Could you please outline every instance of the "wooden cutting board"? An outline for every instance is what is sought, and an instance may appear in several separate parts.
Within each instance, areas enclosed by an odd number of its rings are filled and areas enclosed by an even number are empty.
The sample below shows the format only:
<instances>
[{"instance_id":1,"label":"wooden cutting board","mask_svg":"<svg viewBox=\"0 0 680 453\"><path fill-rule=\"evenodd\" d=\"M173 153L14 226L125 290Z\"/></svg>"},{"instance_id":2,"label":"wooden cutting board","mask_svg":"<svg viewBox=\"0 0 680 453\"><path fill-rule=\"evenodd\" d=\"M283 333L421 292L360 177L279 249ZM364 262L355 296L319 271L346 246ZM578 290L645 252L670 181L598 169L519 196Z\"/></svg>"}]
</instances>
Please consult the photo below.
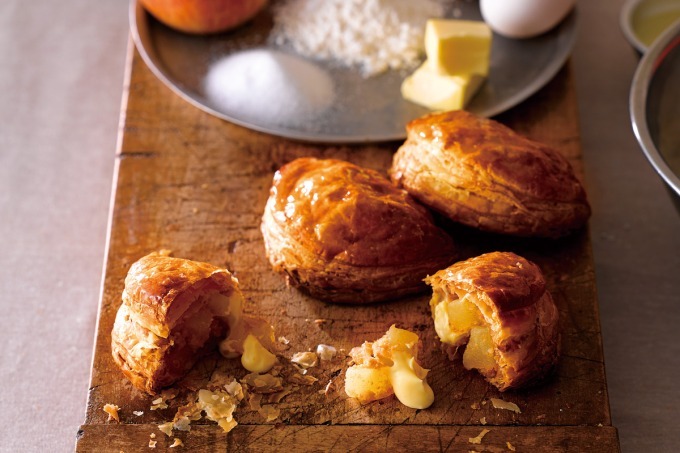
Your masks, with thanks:
<instances>
[{"instance_id":1,"label":"wooden cutting board","mask_svg":"<svg viewBox=\"0 0 680 453\"><path fill-rule=\"evenodd\" d=\"M300 386L276 405L281 415L271 423L243 404L234 415L240 425L227 434L211 422L195 422L191 431L176 434L186 447L202 451L332 450L499 451L619 451L617 431L611 426L591 246L588 230L558 241L501 238L454 228L451 232L466 246L468 255L494 250L512 250L541 265L560 313L563 353L557 373L539 388L500 394L476 373L465 370L460 362L449 362L439 348L430 317L427 294L395 302L362 307L333 305L312 299L287 286L281 276L272 272L265 257L259 225L273 174L283 164L299 156L335 157L384 171L400 143L335 146L304 144L252 131L210 116L182 100L154 77L131 45L116 160L115 193L86 417L77 435L77 451L120 452L147 449L152 433L159 448L166 448L173 442L156 428L158 424L172 419L178 406L193 394L189 391L172 401L167 409L150 410L153 398L133 388L116 367L110 354L110 333L129 266L141 256L161 248L170 249L175 256L213 263L228 268L237 276L248 303L246 311L265 318L291 343L277 351L283 363L295 352L311 350L323 342L341 350L338 358L311 369L310 374L319 379L311 386ZM345 395L343 376L348 362L345 352L367 340L376 340L393 324L418 332L423 345L420 363L431 370L428 378L437 398L428 410L413 410L402 405L393 397L362 406ZM525 103L496 118L521 133L555 146L569 158L582 178L583 172L573 77L568 63L552 82ZM212 356L199 363L188 380L194 384L218 369L239 378L246 374L237 362ZM498 398L517 403L522 413L494 408L489 398ZM102 407L109 402L120 406L120 423L109 421ZM478 445L468 442L484 429L490 430Z\"/></svg>"}]
</instances>

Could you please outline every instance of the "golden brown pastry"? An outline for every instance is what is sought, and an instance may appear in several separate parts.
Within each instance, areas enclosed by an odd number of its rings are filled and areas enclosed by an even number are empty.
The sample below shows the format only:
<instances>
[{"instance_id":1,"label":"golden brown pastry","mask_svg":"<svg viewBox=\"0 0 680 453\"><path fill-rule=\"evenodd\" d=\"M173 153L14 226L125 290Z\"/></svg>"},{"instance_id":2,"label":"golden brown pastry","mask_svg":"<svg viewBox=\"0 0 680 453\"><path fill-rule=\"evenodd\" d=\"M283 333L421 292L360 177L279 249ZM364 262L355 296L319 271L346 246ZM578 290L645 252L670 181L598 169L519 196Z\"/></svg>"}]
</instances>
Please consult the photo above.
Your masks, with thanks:
<instances>
[{"instance_id":1,"label":"golden brown pastry","mask_svg":"<svg viewBox=\"0 0 680 453\"><path fill-rule=\"evenodd\" d=\"M425 288L422 279L427 275L453 262L455 252L451 238L434 224L428 211L416 202L403 190L397 188L378 172L343 161L330 159L300 158L289 163L276 172L263 217L261 228L268 258L274 270L286 273L291 284L305 290L315 297L333 302L364 303L390 299L421 291Z\"/></svg>"},{"instance_id":2,"label":"golden brown pastry","mask_svg":"<svg viewBox=\"0 0 680 453\"><path fill-rule=\"evenodd\" d=\"M407 126L407 139L395 155L390 173L393 181L404 188L419 201L460 223L490 232L529 237L559 237L583 226L591 214L585 191L568 161L556 150L521 136L498 122L478 117L466 111L453 111L428 115L410 122Z\"/></svg>"},{"instance_id":3,"label":"golden brown pastry","mask_svg":"<svg viewBox=\"0 0 680 453\"><path fill-rule=\"evenodd\" d=\"M558 311L546 286L541 270L533 263L513 253L507 252L493 252L460 262L440 271L425 280L432 286L433 295L430 303L435 329L445 349L452 359L459 346L466 345L463 355L463 365L468 369L477 369L486 379L500 390L523 387L536 383L549 373L558 362L560 337L558 327Z\"/></svg>"},{"instance_id":4,"label":"golden brown pastry","mask_svg":"<svg viewBox=\"0 0 680 453\"><path fill-rule=\"evenodd\" d=\"M240 322L243 299L236 280L228 271L209 264L168 256L162 253L154 252L140 259L132 265L126 277L122 300L112 331L112 354L116 363L135 386L153 395L178 380L193 366L200 356L209 350L217 348L218 343L230 333L230 327Z\"/></svg>"}]
</instances>

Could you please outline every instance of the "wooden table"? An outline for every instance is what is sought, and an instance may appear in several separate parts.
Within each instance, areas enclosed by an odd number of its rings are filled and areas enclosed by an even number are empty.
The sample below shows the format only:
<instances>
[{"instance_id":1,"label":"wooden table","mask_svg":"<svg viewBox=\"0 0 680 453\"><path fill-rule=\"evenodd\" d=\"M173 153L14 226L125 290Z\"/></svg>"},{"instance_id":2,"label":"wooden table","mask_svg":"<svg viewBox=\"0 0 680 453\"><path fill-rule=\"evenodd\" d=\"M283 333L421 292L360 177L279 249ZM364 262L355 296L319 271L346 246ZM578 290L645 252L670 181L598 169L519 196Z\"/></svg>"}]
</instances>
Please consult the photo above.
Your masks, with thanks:
<instances>
[{"instance_id":1,"label":"wooden table","mask_svg":"<svg viewBox=\"0 0 680 453\"><path fill-rule=\"evenodd\" d=\"M541 265L560 313L564 353L555 376L540 387L527 391L500 394L476 373L465 370L460 362L448 362L440 350L431 325L427 295L384 304L351 307L322 303L286 286L283 278L270 270L258 227L274 171L293 158L307 155L338 158L385 171L400 143L336 146L299 143L244 129L206 114L180 99L152 75L131 45L116 168L116 184L86 419L78 434L77 451L127 451L145 449L153 432L160 448L173 443L155 425L172 419L180 398L164 410L149 410L153 398L133 388L114 364L110 351L110 333L129 265L142 256L160 248L171 249L175 256L209 262L229 269L238 277L248 304L246 311L267 319L292 347L280 350L281 361L324 342L345 352L366 340L377 340L391 324L419 332L423 346L420 363L431 371L428 377L437 399L428 410L411 410L392 397L363 406L343 393L343 375L348 363L344 355L311 371L319 380L315 385L300 388L280 402L281 415L275 422L265 423L261 415L242 407L235 413L239 426L227 434L214 424L193 425L192 431L178 434L186 446L202 451L327 450L389 450L508 451L511 446L518 451L619 451L617 431L611 426L589 231L584 231L558 241L509 239L465 231L453 231L467 246L468 255L499 249L514 251ZM517 131L559 148L583 176L575 93L569 63L551 83L525 103L496 118ZM241 378L245 373L237 363L209 356L193 373L206 379L215 368ZM495 409L489 401L492 396L517 403L522 413ZM102 408L107 402L120 406L121 423L109 422ZM490 430L479 445L468 443L484 429ZM332 380L328 394L320 391Z\"/></svg>"}]
</instances>

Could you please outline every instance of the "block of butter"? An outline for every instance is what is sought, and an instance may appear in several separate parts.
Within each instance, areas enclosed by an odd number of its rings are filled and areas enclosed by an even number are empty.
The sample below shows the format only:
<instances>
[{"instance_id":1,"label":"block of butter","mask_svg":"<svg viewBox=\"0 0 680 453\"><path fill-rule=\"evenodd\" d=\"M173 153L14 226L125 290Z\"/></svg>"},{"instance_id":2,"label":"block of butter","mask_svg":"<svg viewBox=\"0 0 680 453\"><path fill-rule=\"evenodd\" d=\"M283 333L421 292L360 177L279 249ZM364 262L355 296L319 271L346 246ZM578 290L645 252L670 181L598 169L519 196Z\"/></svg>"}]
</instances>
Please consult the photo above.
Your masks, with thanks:
<instances>
[{"instance_id":1,"label":"block of butter","mask_svg":"<svg viewBox=\"0 0 680 453\"><path fill-rule=\"evenodd\" d=\"M464 108L467 103L477 90L484 80L484 76L477 74L463 73L456 75L445 75L434 72L426 60L415 72L404 80L401 87L402 98L433 110L459 110Z\"/></svg>"},{"instance_id":2,"label":"block of butter","mask_svg":"<svg viewBox=\"0 0 680 453\"><path fill-rule=\"evenodd\" d=\"M433 72L449 75L476 74L488 76L492 36L492 30L483 22L479 21L432 19L426 23L425 38L425 48L428 64Z\"/></svg>"}]
</instances>

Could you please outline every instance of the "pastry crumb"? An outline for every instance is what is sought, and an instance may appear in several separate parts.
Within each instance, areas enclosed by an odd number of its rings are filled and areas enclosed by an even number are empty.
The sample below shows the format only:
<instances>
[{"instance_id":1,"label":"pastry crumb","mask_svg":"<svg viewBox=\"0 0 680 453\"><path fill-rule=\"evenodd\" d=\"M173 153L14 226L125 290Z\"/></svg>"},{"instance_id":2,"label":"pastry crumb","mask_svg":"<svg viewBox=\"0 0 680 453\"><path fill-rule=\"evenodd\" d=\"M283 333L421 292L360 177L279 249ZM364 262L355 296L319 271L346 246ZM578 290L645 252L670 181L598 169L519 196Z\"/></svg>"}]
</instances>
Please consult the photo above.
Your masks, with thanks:
<instances>
[{"instance_id":1,"label":"pastry crumb","mask_svg":"<svg viewBox=\"0 0 680 453\"><path fill-rule=\"evenodd\" d=\"M288 395L292 393L292 390L289 389L285 389L278 392L273 393L269 394L268 401L272 403L279 403Z\"/></svg>"},{"instance_id":2,"label":"pastry crumb","mask_svg":"<svg viewBox=\"0 0 680 453\"><path fill-rule=\"evenodd\" d=\"M490 432L490 430L488 429L484 429L475 437L467 439L469 443L474 444L481 444L482 440L486 434Z\"/></svg>"},{"instance_id":3,"label":"pastry crumb","mask_svg":"<svg viewBox=\"0 0 680 453\"><path fill-rule=\"evenodd\" d=\"M198 393L199 414L203 411L208 419L214 421L226 432L230 431L238 424L233 417L233 413L240 401L226 392L219 391L213 392L202 388Z\"/></svg>"},{"instance_id":4,"label":"pastry crumb","mask_svg":"<svg viewBox=\"0 0 680 453\"><path fill-rule=\"evenodd\" d=\"M253 393L249 395L248 404L249 404L249 408L254 411L258 411L261 407L262 394Z\"/></svg>"},{"instance_id":5,"label":"pastry crumb","mask_svg":"<svg viewBox=\"0 0 680 453\"><path fill-rule=\"evenodd\" d=\"M508 441L509 442L506 442L507 447L509 451L516 451L515 447Z\"/></svg>"},{"instance_id":6,"label":"pastry crumb","mask_svg":"<svg viewBox=\"0 0 680 453\"><path fill-rule=\"evenodd\" d=\"M144 411L133 411L133 414L136 416L142 416L144 413Z\"/></svg>"},{"instance_id":7,"label":"pastry crumb","mask_svg":"<svg viewBox=\"0 0 680 453\"><path fill-rule=\"evenodd\" d=\"M156 435L155 433L151 433L150 436L151 439L153 439L157 436Z\"/></svg>"},{"instance_id":8,"label":"pastry crumb","mask_svg":"<svg viewBox=\"0 0 680 453\"><path fill-rule=\"evenodd\" d=\"M177 438L173 438L173 444L171 444L169 448L174 448L184 446L184 445L181 439Z\"/></svg>"},{"instance_id":9,"label":"pastry crumb","mask_svg":"<svg viewBox=\"0 0 680 453\"><path fill-rule=\"evenodd\" d=\"M471 404L470 408L474 410L479 410L480 408L479 403L475 402L476 403Z\"/></svg>"},{"instance_id":10,"label":"pastry crumb","mask_svg":"<svg viewBox=\"0 0 680 453\"><path fill-rule=\"evenodd\" d=\"M242 385L235 380L234 379L231 383L224 385L225 390L232 396L237 398L240 402L244 397L243 389Z\"/></svg>"},{"instance_id":11,"label":"pastry crumb","mask_svg":"<svg viewBox=\"0 0 680 453\"><path fill-rule=\"evenodd\" d=\"M163 423L158 425L158 429L166 435L166 436L171 437L173 428L173 422L171 421L169 422Z\"/></svg>"},{"instance_id":12,"label":"pastry crumb","mask_svg":"<svg viewBox=\"0 0 680 453\"><path fill-rule=\"evenodd\" d=\"M479 420L482 425L486 425L487 424L486 417L481 417L480 420Z\"/></svg>"},{"instance_id":13,"label":"pastry crumb","mask_svg":"<svg viewBox=\"0 0 680 453\"><path fill-rule=\"evenodd\" d=\"M166 404L162 397L160 397L152 401L152 405L150 406L150 410L165 409L169 407L167 403Z\"/></svg>"},{"instance_id":14,"label":"pastry crumb","mask_svg":"<svg viewBox=\"0 0 680 453\"><path fill-rule=\"evenodd\" d=\"M316 366L318 362L318 355L314 352L296 352L291 359L291 362L300 366L304 368L310 368Z\"/></svg>"},{"instance_id":15,"label":"pastry crumb","mask_svg":"<svg viewBox=\"0 0 680 453\"><path fill-rule=\"evenodd\" d=\"M190 431L191 427L190 426L191 420L186 416L181 416L177 417L177 415L175 419L172 423L173 430L174 429L176 429L180 431Z\"/></svg>"},{"instance_id":16,"label":"pastry crumb","mask_svg":"<svg viewBox=\"0 0 680 453\"><path fill-rule=\"evenodd\" d=\"M177 397L178 391L175 389L171 388L162 391L159 397L153 400L151 405L150 410L165 409L170 406L166 402L172 400Z\"/></svg>"},{"instance_id":17,"label":"pastry crumb","mask_svg":"<svg viewBox=\"0 0 680 453\"><path fill-rule=\"evenodd\" d=\"M312 385L319 380L313 376L309 375L296 374L292 374L289 378L289 380L291 383L311 386Z\"/></svg>"},{"instance_id":18,"label":"pastry crumb","mask_svg":"<svg viewBox=\"0 0 680 453\"><path fill-rule=\"evenodd\" d=\"M107 413L108 417L107 421L115 420L116 422L120 422L119 416L118 412L120 409L117 405L108 403L103 406L103 411Z\"/></svg>"},{"instance_id":19,"label":"pastry crumb","mask_svg":"<svg viewBox=\"0 0 680 453\"><path fill-rule=\"evenodd\" d=\"M271 405L264 405L266 406L261 406L258 412L265 420L266 422L270 422L275 420L279 417L280 413L280 409L276 408Z\"/></svg>"},{"instance_id":20,"label":"pastry crumb","mask_svg":"<svg viewBox=\"0 0 680 453\"><path fill-rule=\"evenodd\" d=\"M241 379L241 383L247 385L254 393L275 393L283 390L282 378L273 376L272 374L249 373Z\"/></svg>"},{"instance_id":21,"label":"pastry crumb","mask_svg":"<svg viewBox=\"0 0 680 453\"><path fill-rule=\"evenodd\" d=\"M321 361L331 361L336 356L337 352L336 348L332 346L323 344L319 344L316 349L316 353Z\"/></svg>"},{"instance_id":22,"label":"pastry crumb","mask_svg":"<svg viewBox=\"0 0 680 453\"><path fill-rule=\"evenodd\" d=\"M157 442L156 440L155 440L149 440L149 441L148 447L150 448L154 448L155 450Z\"/></svg>"},{"instance_id":23,"label":"pastry crumb","mask_svg":"<svg viewBox=\"0 0 680 453\"><path fill-rule=\"evenodd\" d=\"M499 409L508 410L517 413L521 413L520 408L515 403L506 401L496 398L489 398L494 408Z\"/></svg>"}]
</instances>

